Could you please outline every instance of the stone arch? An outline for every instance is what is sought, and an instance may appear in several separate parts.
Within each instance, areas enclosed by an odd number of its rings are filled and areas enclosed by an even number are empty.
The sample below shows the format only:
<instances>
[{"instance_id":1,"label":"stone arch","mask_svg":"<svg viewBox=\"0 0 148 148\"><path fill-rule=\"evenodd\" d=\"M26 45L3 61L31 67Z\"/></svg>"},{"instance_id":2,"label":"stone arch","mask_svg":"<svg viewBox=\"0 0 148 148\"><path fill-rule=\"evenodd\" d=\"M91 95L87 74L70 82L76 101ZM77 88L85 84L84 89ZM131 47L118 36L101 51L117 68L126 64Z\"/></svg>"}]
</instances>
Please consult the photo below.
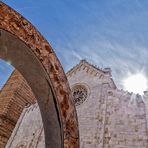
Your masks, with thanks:
<instances>
[{"instance_id":1,"label":"stone arch","mask_svg":"<svg viewBox=\"0 0 148 148\"><path fill-rule=\"evenodd\" d=\"M23 17L11 8L4 4L5 3L0 2L0 58L10 62L15 68L19 70L30 86L37 99L40 109L42 117L44 127L45 135L45 142L46 148L50 147L58 148L67 147L75 148L79 147L78 128L76 112L70 91L66 76L53 50L47 41L43 37L35 28L35 27Z\"/></svg>"}]
</instances>

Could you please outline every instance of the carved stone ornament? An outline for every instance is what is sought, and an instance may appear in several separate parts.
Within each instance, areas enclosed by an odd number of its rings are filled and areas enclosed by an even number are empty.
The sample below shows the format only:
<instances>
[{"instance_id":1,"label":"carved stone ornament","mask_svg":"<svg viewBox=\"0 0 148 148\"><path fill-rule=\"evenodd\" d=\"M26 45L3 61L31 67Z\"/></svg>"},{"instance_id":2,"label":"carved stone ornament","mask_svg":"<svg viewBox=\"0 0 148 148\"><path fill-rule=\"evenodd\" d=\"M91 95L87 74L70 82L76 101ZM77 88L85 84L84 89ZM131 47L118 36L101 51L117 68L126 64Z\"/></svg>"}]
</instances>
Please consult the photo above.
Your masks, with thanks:
<instances>
[{"instance_id":1,"label":"carved stone ornament","mask_svg":"<svg viewBox=\"0 0 148 148\"><path fill-rule=\"evenodd\" d=\"M72 89L72 94L74 98L75 105L77 106L81 104L87 99L88 93L87 88L83 85L75 85Z\"/></svg>"}]
</instances>

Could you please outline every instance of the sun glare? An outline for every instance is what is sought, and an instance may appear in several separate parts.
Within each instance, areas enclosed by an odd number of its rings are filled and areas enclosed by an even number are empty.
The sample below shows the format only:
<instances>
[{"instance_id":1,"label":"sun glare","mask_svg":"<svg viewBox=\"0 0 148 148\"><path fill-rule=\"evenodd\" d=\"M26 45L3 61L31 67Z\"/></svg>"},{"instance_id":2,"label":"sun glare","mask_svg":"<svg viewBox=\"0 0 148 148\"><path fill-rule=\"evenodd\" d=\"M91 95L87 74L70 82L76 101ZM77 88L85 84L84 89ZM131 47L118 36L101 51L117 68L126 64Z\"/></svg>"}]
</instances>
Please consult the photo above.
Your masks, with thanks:
<instances>
[{"instance_id":1,"label":"sun glare","mask_svg":"<svg viewBox=\"0 0 148 148\"><path fill-rule=\"evenodd\" d=\"M141 73L137 73L139 74L131 75L126 79L124 81L124 89L130 92L136 93L137 95L137 93L141 95L143 94L143 90L144 92L147 88L147 80L145 76Z\"/></svg>"}]
</instances>

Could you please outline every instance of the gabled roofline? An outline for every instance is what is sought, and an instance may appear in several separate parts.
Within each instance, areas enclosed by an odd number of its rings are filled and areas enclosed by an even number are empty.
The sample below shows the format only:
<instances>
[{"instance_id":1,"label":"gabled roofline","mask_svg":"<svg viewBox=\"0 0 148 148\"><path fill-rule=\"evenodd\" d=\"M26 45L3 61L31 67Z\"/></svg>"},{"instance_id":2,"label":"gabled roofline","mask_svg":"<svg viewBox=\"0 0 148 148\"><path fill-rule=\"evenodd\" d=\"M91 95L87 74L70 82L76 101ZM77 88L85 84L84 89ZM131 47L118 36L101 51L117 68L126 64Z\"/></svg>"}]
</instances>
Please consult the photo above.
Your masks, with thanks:
<instances>
[{"instance_id":1,"label":"gabled roofline","mask_svg":"<svg viewBox=\"0 0 148 148\"><path fill-rule=\"evenodd\" d=\"M117 88L114 81L113 81L111 73L111 68L106 68L102 69L90 63L84 59L82 60L76 65L69 70L66 74L67 77L72 75L72 74L77 72L77 71L81 69L82 66L87 67L88 70L89 68L88 72L90 69L90 73L93 73L96 77L98 74L98 77L107 76L109 76L111 81L112 81L113 88Z\"/></svg>"},{"instance_id":2,"label":"gabled roofline","mask_svg":"<svg viewBox=\"0 0 148 148\"><path fill-rule=\"evenodd\" d=\"M82 65L85 64L85 65L90 67L94 69L95 70L99 71L97 72L102 72L100 73L107 75L105 74L109 74L111 77L111 69L110 68L106 68L102 69L90 63L84 59L82 60L76 65L69 70L66 74L67 75L68 75L73 72Z\"/></svg>"}]
</instances>

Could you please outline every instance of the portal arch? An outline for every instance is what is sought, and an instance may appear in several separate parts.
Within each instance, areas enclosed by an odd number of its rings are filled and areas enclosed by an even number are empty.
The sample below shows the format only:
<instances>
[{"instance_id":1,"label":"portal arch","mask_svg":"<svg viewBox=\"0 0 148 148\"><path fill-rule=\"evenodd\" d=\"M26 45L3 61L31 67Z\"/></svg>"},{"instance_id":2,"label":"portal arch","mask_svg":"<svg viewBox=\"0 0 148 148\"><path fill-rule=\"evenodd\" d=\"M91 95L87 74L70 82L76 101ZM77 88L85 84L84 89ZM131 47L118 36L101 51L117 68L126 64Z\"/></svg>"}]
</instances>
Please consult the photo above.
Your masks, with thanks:
<instances>
[{"instance_id":1,"label":"portal arch","mask_svg":"<svg viewBox=\"0 0 148 148\"><path fill-rule=\"evenodd\" d=\"M39 105L42 117L44 127L45 135L45 142L46 148L50 147L59 148L65 147L66 148L71 147L75 148L79 147L78 126L76 112L70 91L69 85L66 77L62 67L55 54L53 50L49 44L44 38L35 28L35 27L19 14L11 8L4 4L5 3L0 2L0 58L10 62L21 73L28 83L36 97Z\"/></svg>"}]
</instances>

